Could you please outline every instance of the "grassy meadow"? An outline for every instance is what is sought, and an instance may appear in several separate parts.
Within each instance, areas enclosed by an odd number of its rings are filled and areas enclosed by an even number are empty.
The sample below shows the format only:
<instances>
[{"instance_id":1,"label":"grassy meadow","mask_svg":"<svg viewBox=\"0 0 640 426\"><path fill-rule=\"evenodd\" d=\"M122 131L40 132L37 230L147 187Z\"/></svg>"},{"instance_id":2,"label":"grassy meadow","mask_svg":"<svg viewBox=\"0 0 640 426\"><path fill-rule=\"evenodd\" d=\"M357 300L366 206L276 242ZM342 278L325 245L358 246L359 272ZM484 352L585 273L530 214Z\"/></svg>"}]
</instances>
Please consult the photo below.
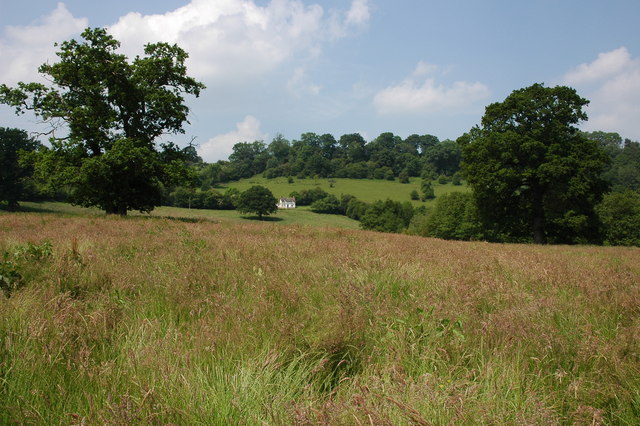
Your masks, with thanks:
<instances>
[{"instance_id":1,"label":"grassy meadow","mask_svg":"<svg viewBox=\"0 0 640 426\"><path fill-rule=\"evenodd\" d=\"M640 416L640 248L509 245L445 241L401 235L252 221L177 220L163 217L115 217L70 211L64 214L40 212L0 213L0 280L5 294L0 293L0 423L50 424L122 423L229 424L432 424L518 423L639 424Z\"/></svg>"},{"instance_id":2,"label":"grassy meadow","mask_svg":"<svg viewBox=\"0 0 640 426\"><path fill-rule=\"evenodd\" d=\"M258 176L220 185L218 189L234 188L243 191L254 185L261 185L270 189L277 198L287 196L292 192L319 187L325 191L338 197L343 194L350 194L365 202L371 202L389 199L402 202L408 201L412 202L414 206L431 205L435 200L429 200L425 202L411 200L410 195L412 190L420 191L421 178L410 178L409 184L402 184L396 179L395 181L368 179L318 178L294 179L294 183L289 183L286 177L269 179ZM470 189L465 185L456 186L450 183L441 184L433 180L432 184L436 197L445 193L456 191L461 192L466 192Z\"/></svg>"}]
</instances>

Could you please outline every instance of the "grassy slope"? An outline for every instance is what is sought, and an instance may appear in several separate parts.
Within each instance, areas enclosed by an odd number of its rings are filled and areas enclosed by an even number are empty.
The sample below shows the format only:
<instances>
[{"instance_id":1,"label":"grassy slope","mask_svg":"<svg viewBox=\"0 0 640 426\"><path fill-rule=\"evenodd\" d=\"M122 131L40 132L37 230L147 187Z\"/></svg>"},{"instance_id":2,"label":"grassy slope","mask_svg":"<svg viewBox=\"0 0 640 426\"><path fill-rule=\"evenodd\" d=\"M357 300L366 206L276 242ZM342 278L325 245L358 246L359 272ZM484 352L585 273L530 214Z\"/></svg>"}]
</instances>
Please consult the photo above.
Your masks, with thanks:
<instances>
[{"instance_id":1,"label":"grassy slope","mask_svg":"<svg viewBox=\"0 0 640 426\"><path fill-rule=\"evenodd\" d=\"M306 207L289 210L280 210L275 214L264 218L263 222L270 222L282 225L295 225L317 227L334 227L346 229L359 229L359 222L340 215L315 214ZM192 209L173 207L157 207L149 215L136 212L129 212L129 215L135 217L139 216L159 218L166 217L194 219L224 223L243 223L257 221L257 217L240 213L234 210L216 210ZM72 216L77 215L83 215L104 216L104 211L92 208L88 209L64 203L52 202L21 202L22 209L33 212L52 213Z\"/></svg>"},{"instance_id":2,"label":"grassy slope","mask_svg":"<svg viewBox=\"0 0 640 426\"><path fill-rule=\"evenodd\" d=\"M330 187L330 179L295 179L290 185L285 177L269 179L256 176L251 178L245 179L219 186L223 189L231 187L244 191L253 185L261 185L269 188L276 197L288 196L292 192L318 187L339 197L342 194L351 194L364 201L369 202L390 199L397 201L411 201L416 206L432 204L433 200L425 202L413 201L409 198L411 191L416 190L420 193L420 178L411 178L409 184L402 184L396 181L361 179L344 179L334 178L334 188ZM439 184L434 180L433 185L436 196L453 191L464 192L469 190L467 186L455 186L451 184Z\"/></svg>"},{"instance_id":3,"label":"grassy slope","mask_svg":"<svg viewBox=\"0 0 640 426\"><path fill-rule=\"evenodd\" d=\"M189 221L0 212L0 253L8 252L2 267L18 269L25 285L8 299L0 297L0 423L130 423L285 424L298 423L363 424L524 423L637 424L640 419L640 254L639 248L549 247L451 242L406 236L323 228L281 227L274 223ZM41 244L50 241L54 253L39 259L27 243Z\"/></svg>"}]
</instances>

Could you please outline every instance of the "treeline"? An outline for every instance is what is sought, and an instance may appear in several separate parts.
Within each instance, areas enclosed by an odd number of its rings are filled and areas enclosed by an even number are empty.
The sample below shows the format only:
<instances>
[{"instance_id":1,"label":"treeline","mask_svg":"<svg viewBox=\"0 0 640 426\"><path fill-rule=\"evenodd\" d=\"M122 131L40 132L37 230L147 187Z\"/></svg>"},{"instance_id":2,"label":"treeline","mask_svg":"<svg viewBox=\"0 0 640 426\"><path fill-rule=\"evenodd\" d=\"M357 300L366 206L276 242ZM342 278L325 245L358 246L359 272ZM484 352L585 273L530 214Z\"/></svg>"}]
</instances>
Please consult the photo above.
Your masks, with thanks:
<instances>
[{"instance_id":1,"label":"treeline","mask_svg":"<svg viewBox=\"0 0 640 426\"><path fill-rule=\"evenodd\" d=\"M242 179L261 174L266 178L287 177L306 178L304 177L371 179L406 179L427 174L435 178L440 175L453 176L460 168L461 150L457 142L449 140L440 141L435 135L412 135L404 139L387 131L368 143L359 133L342 135L337 141L332 134L303 133L298 140L289 141L280 135L267 144L261 141L243 142L234 145L232 153L227 161L219 161L213 164L203 164L200 173L200 182L202 186Z\"/></svg>"}]
</instances>

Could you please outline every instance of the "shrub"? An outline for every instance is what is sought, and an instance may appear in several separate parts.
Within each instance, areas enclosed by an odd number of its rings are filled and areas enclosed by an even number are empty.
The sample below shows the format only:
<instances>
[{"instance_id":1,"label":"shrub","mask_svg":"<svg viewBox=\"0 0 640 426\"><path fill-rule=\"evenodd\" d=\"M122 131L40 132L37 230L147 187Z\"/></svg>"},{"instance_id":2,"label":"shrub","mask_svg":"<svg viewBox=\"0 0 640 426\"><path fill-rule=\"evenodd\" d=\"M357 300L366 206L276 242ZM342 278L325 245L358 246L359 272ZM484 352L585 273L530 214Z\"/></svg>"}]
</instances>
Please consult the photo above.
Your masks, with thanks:
<instances>
[{"instance_id":1,"label":"shrub","mask_svg":"<svg viewBox=\"0 0 640 426\"><path fill-rule=\"evenodd\" d=\"M401 203L387 199L386 201L377 201L368 207L361 219L361 227L365 229L386 232L391 232L400 233L408 226L414 213L413 207L410 202Z\"/></svg>"},{"instance_id":2,"label":"shrub","mask_svg":"<svg viewBox=\"0 0 640 426\"><path fill-rule=\"evenodd\" d=\"M596 207L596 211L603 226L604 240L605 244L612 245L640 246L640 193L629 190L621 193L612 193L605 195L603 201Z\"/></svg>"},{"instance_id":3,"label":"shrub","mask_svg":"<svg viewBox=\"0 0 640 426\"><path fill-rule=\"evenodd\" d=\"M422 180L421 189L423 194L422 197L422 201L424 201L435 198L435 194L431 183L429 180L424 179Z\"/></svg>"},{"instance_id":4,"label":"shrub","mask_svg":"<svg viewBox=\"0 0 640 426\"><path fill-rule=\"evenodd\" d=\"M320 200L330 195L330 194L318 187L307 190L303 190L299 192L294 191L289 196L296 198L296 205L301 206L310 205L316 201Z\"/></svg>"},{"instance_id":5,"label":"shrub","mask_svg":"<svg viewBox=\"0 0 640 426\"><path fill-rule=\"evenodd\" d=\"M462 240L479 240L484 238L482 227L478 215L475 203L472 194L464 193L452 192L439 197L434 208L426 218L419 218L412 228L416 230L420 235L445 239Z\"/></svg>"},{"instance_id":6,"label":"shrub","mask_svg":"<svg viewBox=\"0 0 640 426\"><path fill-rule=\"evenodd\" d=\"M344 214L344 211L341 207L340 201L338 200L336 196L331 194L326 197L316 201L312 203L310 207L312 211L316 213L333 214Z\"/></svg>"},{"instance_id":7,"label":"shrub","mask_svg":"<svg viewBox=\"0 0 640 426\"><path fill-rule=\"evenodd\" d=\"M451 179L452 184L458 186L462 184L462 181L461 176L459 172L456 172L452 177L452 181Z\"/></svg>"}]
</instances>

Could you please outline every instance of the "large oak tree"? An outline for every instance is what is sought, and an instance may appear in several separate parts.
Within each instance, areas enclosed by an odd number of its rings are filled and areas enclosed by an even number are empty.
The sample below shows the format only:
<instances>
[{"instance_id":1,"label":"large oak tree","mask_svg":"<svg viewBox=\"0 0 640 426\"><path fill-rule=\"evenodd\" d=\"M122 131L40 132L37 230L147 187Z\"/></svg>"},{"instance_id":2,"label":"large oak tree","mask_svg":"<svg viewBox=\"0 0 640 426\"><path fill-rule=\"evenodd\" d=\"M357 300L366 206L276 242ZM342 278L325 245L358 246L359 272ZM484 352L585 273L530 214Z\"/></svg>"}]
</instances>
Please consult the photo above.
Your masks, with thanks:
<instances>
[{"instance_id":1,"label":"large oak tree","mask_svg":"<svg viewBox=\"0 0 640 426\"><path fill-rule=\"evenodd\" d=\"M59 181L72 186L72 201L83 206L97 206L109 213L126 214L127 210L149 211L160 202L159 194L162 183L174 177L175 165L162 164L154 142L162 134L184 133L183 125L187 120L189 110L183 97L188 94L198 96L204 85L187 75L185 63L188 55L180 46L163 43L147 44L143 55L129 61L127 57L116 52L121 44L103 29L85 29L82 35L83 41L70 40L62 43L58 52L59 62L41 65L39 70L51 83L50 87L39 83L19 83L14 89L0 84L0 101L15 108L18 114L30 110L54 128L50 133L52 149L44 154L40 166L49 168L42 173L57 177ZM66 124L61 130L58 123ZM143 166L135 166L141 161Z\"/></svg>"},{"instance_id":2,"label":"large oak tree","mask_svg":"<svg viewBox=\"0 0 640 426\"><path fill-rule=\"evenodd\" d=\"M600 177L609 157L595 142L584 137L575 126L588 117L582 108L589 103L571 88L562 86L548 88L541 84L535 84L529 87L513 91L504 101L488 105L482 120L482 127L473 129L464 139L462 167L472 188L484 223L502 239L521 240L533 239L534 243L595 241L598 237L598 224L594 209L606 190L606 184Z\"/></svg>"}]
</instances>

